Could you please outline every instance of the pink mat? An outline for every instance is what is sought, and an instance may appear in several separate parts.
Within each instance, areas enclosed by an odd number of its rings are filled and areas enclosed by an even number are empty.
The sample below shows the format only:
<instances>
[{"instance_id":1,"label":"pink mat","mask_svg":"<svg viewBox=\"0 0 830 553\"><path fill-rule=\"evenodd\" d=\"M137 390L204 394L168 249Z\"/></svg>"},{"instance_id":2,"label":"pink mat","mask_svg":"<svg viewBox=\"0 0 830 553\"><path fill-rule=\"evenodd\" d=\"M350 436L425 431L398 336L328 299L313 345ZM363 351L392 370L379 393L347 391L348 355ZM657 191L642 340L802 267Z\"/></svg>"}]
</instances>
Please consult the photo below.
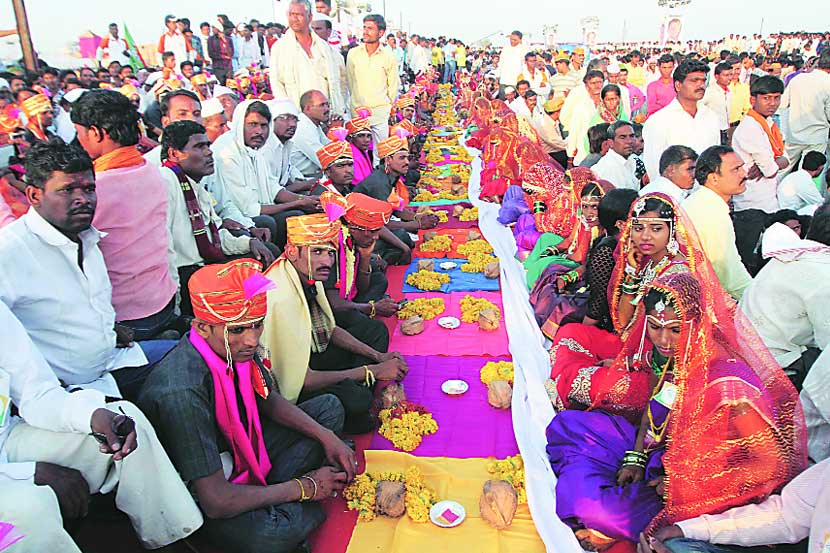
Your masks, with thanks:
<instances>
[{"instance_id":1,"label":"pink mat","mask_svg":"<svg viewBox=\"0 0 830 553\"><path fill-rule=\"evenodd\" d=\"M464 202L459 204L442 206L433 206L429 207L434 211L445 211L448 215L448 222L439 224L439 229L470 229L477 228L478 224L478 220L468 221L460 221L457 217L453 216L453 210L456 205L461 205L468 209L473 205L467 202Z\"/></svg>"},{"instance_id":2,"label":"pink mat","mask_svg":"<svg viewBox=\"0 0 830 553\"><path fill-rule=\"evenodd\" d=\"M503 357L463 358L406 356L410 371L404 381L407 399L425 406L430 410L439 427L437 434L425 436L420 446L413 451L414 455L425 457L450 457L455 458L494 457L503 458L518 453L512 426L511 411L492 408L487 401L487 387L480 381L479 370L489 361L510 360ZM463 379L470 385L469 391L460 396L449 396L440 391L441 384L447 379ZM369 449L390 450L394 448L388 440L376 433L373 438Z\"/></svg>"},{"instance_id":3,"label":"pink mat","mask_svg":"<svg viewBox=\"0 0 830 553\"><path fill-rule=\"evenodd\" d=\"M504 312L500 292L480 292L426 293L403 294L407 299L426 298L443 298L445 302L445 311L441 316L452 316L461 320L460 302L467 294L479 298L484 298L496 305L502 313L501 328L492 332L480 331L477 323L461 323L460 327L450 330L440 327L437 322L440 317L425 322L425 332L415 336L406 336L401 333L400 326L396 326L391 338L390 351L397 351L404 355L420 355L439 352L445 356L509 356L508 339L504 324Z\"/></svg>"}]
</instances>

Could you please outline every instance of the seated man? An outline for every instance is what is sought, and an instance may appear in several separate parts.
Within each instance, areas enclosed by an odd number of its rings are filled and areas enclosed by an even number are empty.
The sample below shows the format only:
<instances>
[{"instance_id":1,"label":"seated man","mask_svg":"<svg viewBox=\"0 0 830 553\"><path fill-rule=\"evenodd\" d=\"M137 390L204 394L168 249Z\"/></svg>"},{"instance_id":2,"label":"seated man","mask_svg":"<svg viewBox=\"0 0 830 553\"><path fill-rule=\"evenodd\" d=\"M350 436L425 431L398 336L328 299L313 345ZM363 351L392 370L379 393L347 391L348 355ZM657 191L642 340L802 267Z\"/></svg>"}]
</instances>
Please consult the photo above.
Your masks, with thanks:
<instances>
[{"instance_id":1,"label":"seated man","mask_svg":"<svg viewBox=\"0 0 830 553\"><path fill-rule=\"evenodd\" d=\"M268 293L269 306L262 343L271 353L272 369L282 395L293 403L324 393L331 393L339 398L346 412L345 433L360 433L370 431L375 425L369 413L373 398L372 386L375 380L401 380L407 372L406 364L398 353L388 353L388 331L382 322L368 319L354 335L337 326L323 286L333 270L341 225L339 221L331 222L322 213L288 219L288 242L285 252L266 272L266 276L276 283L276 288Z\"/></svg>"},{"instance_id":2,"label":"seated man","mask_svg":"<svg viewBox=\"0 0 830 553\"><path fill-rule=\"evenodd\" d=\"M609 126L607 136L611 143L610 149L592 168L596 177L611 182L615 187L636 190L640 190L640 184L636 174L636 158L633 154L635 136L633 126L628 121L616 121Z\"/></svg>"},{"instance_id":3,"label":"seated man","mask_svg":"<svg viewBox=\"0 0 830 553\"><path fill-rule=\"evenodd\" d=\"M163 94L160 98L159 103L159 107L161 115L161 122L165 132L167 126L174 122L181 121L191 121L202 124L202 105L201 101L195 93L189 90L183 89L179 89ZM160 144L142 156L149 162L157 166L161 166L162 162L161 156L162 148Z\"/></svg>"},{"instance_id":4,"label":"seated man","mask_svg":"<svg viewBox=\"0 0 830 553\"><path fill-rule=\"evenodd\" d=\"M664 151L660 158L659 168L661 172L660 176L653 180L639 191L640 196L657 192L666 194L679 203L686 198L693 188L694 184L697 155L695 151L687 146L677 145L672 145Z\"/></svg>"},{"instance_id":5,"label":"seated man","mask_svg":"<svg viewBox=\"0 0 830 553\"><path fill-rule=\"evenodd\" d=\"M81 553L63 526L64 521L86 517L90 493L109 493L115 489L117 507L129 516L144 547L154 549L163 547L189 535L202 525L202 517L158 440L150 424L133 404L122 401L108 404L103 393L90 388L70 393L64 389L50 366L20 323L4 303L0 302L0 411L0 520L14 524L24 538L10 550L20 553L39 553L44 552ZM21 416L12 416L12 405ZM155 485L146 486L151 479Z\"/></svg>"},{"instance_id":6,"label":"seated man","mask_svg":"<svg viewBox=\"0 0 830 553\"><path fill-rule=\"evenodd\" d=\"M338 196L344 197L351 191L353 183L354 162L352 146L347 142L336 140L327 144L317 151L317 156L324 173L324 177L320 182L321 187L327 191Z\"/></svg>"},{"instance_id":7,"label":"seated man","mask_svg":"<svg viewBox=\"0 0 830 553\"><path fill-rule=\"evenodd\" d=\"M191 275L203 265L213 263L225 263L227 256L248 254L268 266L280 252L273 244L265 243L245 229L227 229L213 208L214 198L204 187L202 180L214 172L213 154L204 126L192 121L177 121L166 126L161 145L161 171L168 188L168 224L175 253L181 292L181 313L187 316L192 315L187 285ZM260 234L265 229L257 229L255 234Z\"/></svg>"},{"instance_id":8,"label":"seated man","mask_svg":"<svg viewBox=\"0 0 830 553\"><path fill-rule=\"evenodd\" d=\"M261 226L269 229L273 240L280 248L284 247L286 238L285 218L319 210L319 199L299 195L282 187L271 168L270 157L274 150L265 145L271 140L277 140L272 135L272 114L264 102L256 100L246 100L238 105L235 110L230 132L220 136L212 146L216 169L212 191L220 207L219 216L234 218L235 212L225 212L227 204L232 204L245 220L236 221L246 227Z\"/></svg>"},{"instance_id":9,"label":"seated man","mask_svg":"<svg viewBox=\"0 0 830 553\"><path fill-rule=\"evenodd\" d=\"M172 247L167 226L167 188L158 167L146 161L136 148L140 136L138 124L139 116L134 107L126 97L112 90L91 90L80 97L74 105L70 115L78 131L77 140L94 161L98 208L95 212L94 226L100 233L100 246L112 286L111 298L118 322L134 330L137 340L147 340L170 328L176 321L176 272ZM81 215L67 198L67 209L76 221Z\"/></svg>"},{"instance_id":10,"label":"seated man","mask_svg":"<svg viewBox=\"0 0 830 553\"><path fill-rule=\"evenodd\" d=\"M323 93L317 90L311 90L304 93L300 98L300 111L297 129L294 139L295 147L291 154L291 162L306 178L319 178L323 172L315 153L328 141L326 136L327 128L331 117L331 113L329 101Z\"/></svg>"},{"instance_id":11,"label":"seated man","mask_svg":"<svg viewBox=\"0 0 830 553\"><path fill-rule=\"evenodd\" d=\"M188 483L205 516L204 535L222 551L269 552L293 552L326 517L318 501L335 496L354 477L357 465L353 452L336 435L343 427L343 409L335 397L323 394L297 406L283 399L266 367L269 360L259 357L259 341L266 310L266 291L274 284L261 275L260 263L243 258L223 265L204 266L191 277L190 295L195 317L191 330L150 376L139 402L154 422L182 480Z\"/></svg>"},{"instance_id":12,"label":"seated man","mask_svg":"<svg viewBox=\"0 0 830 553\"><path fill-rule=\"evenodd\" d=\"M410 200L409 192L403 180L409 168L408 145L406 139L393 135L377 144L380 164L369 176L355 187L354 192L364 194L379 200L389 202L393 207L393 214L399 219L390 221L387 226L408 248L414 247L414 243L408 233L416 233L422 229L432 229L438 225L438 217L433 214L417 214L406 208ZM390 244L382 240L374 250L390 264L408 264L410 260L405 251L398 250Z\"/></svg>"},{"instance_id":13,"label":"seated man","mask_svg":"<svg viewBox=\"0 0 830 553\"><path fill-rule=\"evenodd\" d=\"M778 222L765 231L762 241L762 256L770 260L751 282L740 301L740 306L755 327L764 343L800 390L803 380L819 353L830 346L830 321L826 315L830 310L830 208L822 207L814 216L805 240L785 225Z\"/></svg>"},{"instance_id":14,"label":"seated man","mask_svg":"<svg viewBox=\"0 0 830 553\"><path fill-rule=\"evenodd\" d=\"M396 314L399 308L398 304L386 295L388 281L381 266L382 261L372 253L378 240L384 232L394 237L385 226L391 217L392 209L388 203L355 192L344 197L327 192L321 196L321 202L327 211L344 212L338 255L345 262L339 263L336 271L332 271L324 285L327 298L333 310L337 324L351 333L354 327L365 324L367 318L390 317Z\"/></svg>"},{"instance_id":15,"label":"seated man","mask_svg":"<svg viewBox=\"0 0 830 553\"><path fill-rule=\"evenodd\" d=\"M306 179L298 168L290 162L295 148L295 142L294 138L298 127L298 111L292 102L286 98L278 100L274 100L268 103L273 119L273 132L276 140L268 140L265 147L273 149L273 153L269 153L269 159L272 170L279 184L291 192L302 193L307 193L314 189L318 181L316 178Z\"/></svg>"},{"instance_id":16,"label":"seated man","mask_svg":"<svg viewBox=\"0 0 830 553\"><path fill-rule=\"evenodd\" d=\"M801 168L792 172L783 178L778 187L777 196L781 209L791 209L797 211L807 206L818 205L823 202L822 195L815 183L814 179L823 173L827 159L823 153L816 151L806 152L801 164Z\"/></svg>"},{"instance_id":17,"label":"seated man","mask_svg":"<svg viewBox=\"0 0 830 553\"><path fill-rule=\"evenodd\" d=\"M32 206L25 215L5 228L0 235L0 302L4 303L25 328L33 342L62 383L67 386L95 388L109 397L132 399L137 396L143 379L153 366L175 343L170 341L146 341L134 343L131 331L115 324L110 285L103 254L98 245L102 233L91 225L96 212L97 194L92 162L83 150L56 139L31 146L26 166L27 196Z\"/></svg>"},{"instance_id":18,"label":"seated man","mask_svg":"<svg viewBox=\"0 0 830 553\"><path fill-rule=\"evenodd\" d=\"M807 549L810 553L821 553L826 550L828 522L827 518L830 511L830 461L826 460L807 469L785 486L779 495L773 495L761 503L732 508L720 514L706 515L661 528L650 540L641 535L639 549L644 553L651 551L658 553L721 553L747 551L746 547L782 544L795 544L809 537Z\"/></svg>"}]
</instances>

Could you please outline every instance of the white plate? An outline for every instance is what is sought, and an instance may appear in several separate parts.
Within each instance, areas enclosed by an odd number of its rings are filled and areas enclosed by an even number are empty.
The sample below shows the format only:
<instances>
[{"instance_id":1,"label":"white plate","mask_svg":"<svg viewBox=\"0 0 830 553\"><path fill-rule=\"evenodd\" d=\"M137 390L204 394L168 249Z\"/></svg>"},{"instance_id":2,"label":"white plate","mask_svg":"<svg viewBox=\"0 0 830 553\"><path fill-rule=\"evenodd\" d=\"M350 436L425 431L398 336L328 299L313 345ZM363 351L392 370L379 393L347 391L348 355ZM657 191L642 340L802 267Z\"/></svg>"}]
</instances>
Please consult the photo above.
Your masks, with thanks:
<instances>
[{"instance_id":1,"label":"white plate","mask_svg":"<svg viewBox=\"0 0 830 553\"><path fill-rule=\"evenodd\" d=\"M430 511L430 518L434 525L444 528L452 528L461 524L466 519L466 512L463 506L457 502L448 500L444 500L434 504ZM447 515L450 519L446 519Z\"/></svg>"},{"instance_id":2,"label":"white plate","mask_svg":"<svg viewBox=\"0 0 830 553\"><path fill-rule=\"evenodd\" d=\"M454 379L443 382L441 388L443 392L449 395L461 395L468 391L469 387L468 383L463 380L459 380Z\"/></svg>"},{"instance_id":3,"label":"white plate","mask_svg":"<svg viewBox=\"0 0 830 553\"><path fill-rule=\"evenodd\" d=\"M443 262L438 266L442 269L448 271L454 269L458 267L458 263L452 262L446 261L448 262Z\"/></svg>"},{"instance_id":4,"label":"white plate","mask_svg":"<svg viewBox=\"0 0 830 553\"><path fill-rule=\"evenodd\" d=\"M438 321L439 326L443 328L452 330L458 328L460 325L460 320L454 317L441 317Z\"/></svg>"}]
</instances>

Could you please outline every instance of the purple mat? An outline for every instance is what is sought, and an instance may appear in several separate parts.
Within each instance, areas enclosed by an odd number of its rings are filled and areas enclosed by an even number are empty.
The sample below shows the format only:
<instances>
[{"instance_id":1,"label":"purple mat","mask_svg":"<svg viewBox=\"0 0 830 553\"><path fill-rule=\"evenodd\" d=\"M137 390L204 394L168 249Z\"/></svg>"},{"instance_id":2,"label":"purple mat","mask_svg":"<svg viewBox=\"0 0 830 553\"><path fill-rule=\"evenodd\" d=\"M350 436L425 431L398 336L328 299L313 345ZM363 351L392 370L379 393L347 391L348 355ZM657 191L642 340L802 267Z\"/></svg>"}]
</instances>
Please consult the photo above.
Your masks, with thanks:
<instances>
[{"instance_id":1,"label":"purple mat","mask_svg":"<svg viewBox=\"0 0 830 553\"><path fill-rule=\"evenodd\" d=\"M410 368L404 384L408 400L421 404L430 410L439 427L437 434L425 436L420 446L410 453L423 457L441 457L462 458L491 457L502 458L517 454L518 450L512 427L511 410L494 409L487 401L487 388L480 380L480 369L489 361L510 360L505 358L478 357L404 356ZM447 379L463 379L470 385L469 391L460 396L448 396L441 391L441 384ZM375 433L369 449L394 450L392 443Z\"/></svg>"},{"instance_id":2,"label":"purple mat","mask_svg":"<svg viewBox=\"0 0 830 553\"><path fill-rule=\"evenodd\" d=\"M468 202L463 202L459 204L443 206L433 206L429 207L434 211L445 211L448 215L448 223L439 223L439 228L446 229L472 229L478 227L478 220L468 221L463 222L453 215L453 210L456 205L461 205L466 208L471 208L472 204Z\"/></svg>"}]
</instances>

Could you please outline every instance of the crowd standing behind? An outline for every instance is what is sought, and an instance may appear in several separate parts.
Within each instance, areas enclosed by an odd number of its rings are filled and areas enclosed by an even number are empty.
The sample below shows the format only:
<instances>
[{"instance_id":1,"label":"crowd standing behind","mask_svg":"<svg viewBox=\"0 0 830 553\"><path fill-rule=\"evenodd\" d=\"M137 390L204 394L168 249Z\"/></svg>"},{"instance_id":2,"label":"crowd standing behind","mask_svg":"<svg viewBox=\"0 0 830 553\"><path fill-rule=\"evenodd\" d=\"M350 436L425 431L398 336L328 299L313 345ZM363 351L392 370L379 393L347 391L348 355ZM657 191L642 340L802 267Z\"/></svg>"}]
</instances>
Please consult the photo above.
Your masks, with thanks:
<instances>
[{"instance_id":1,"label":"crowd standing behind","mask_svg":"<svg viewBox=\"0 0 830 553\"><path fill-rule=\"evenodd\" d=\"M160 548L197 532L229 551L304 551L308 534L325 519L319 501L338 494L356 475L355 452L342 435L371 431L378 425L372 406L375 383L401 381L409 370L380 319L395 316L401 306L387 296L386 267L411 263L414 233L436 227L439 217L410 206L419 187L424 129L431 128L439 82L452 87L470 142L485 151L482 199L502 202L501 222L531 217L538 241L519 247L537 320L554 347L550 395L559 414L548 429L548 452L559 479L591 496L593 482L621 489L589 514L565 491L558 512L588 549L623 539L649 552L724 551L714 544L753 545L810 540L810 553L822 552L830 526L830 356L830 274L830 208L825 204L830 123L830 32L731 36L711 42L613 44L550 50L529 46L517 29L502 49L472 47L455 38L389 33L382 15L365 16L362 37L340 36L327 1L290 0L286 26L253 20L235 24L225 15L199 23L167 14L152 68L141 66L113 23L96 51L97 67L58 70L42 62L38 71L0 73L0 144L9 160L0 180L0 438L0 521L10 521L26 536L11 551L80 551L62 523L86 516L90 494L116 492L117 508L128 514L144 547ZM657 460L672 472L678 456L660 432L647 434L654 401L671 410L665 386L694 376L712 381L721 373L757 392L750 403L765 415L751 420L731 411L725 420L767 428L780 439L743 442L744 468L728 485L711 493L723 512L686 510L687 516L642 533L663 505L674 506L678 487L665 489ZM631 421L632 400L603 393L618 367L584 365L644 349L658 381L645 417ZM581 466L570 461L568 450L602 429L639 436L633 450L600 449ZM794 389L801 392L812 467L800 474L801 413ZM714 349L672 362L693 330ZM601 477L583 472L608 455L623 466ZM730 504L729 492L742 486L750 506ZM764 479L757 459L775 459L775 473ZM631 519L616 525L603 517L631 510ZM559 200L565 188L578 199L573 209ZM688 416L690 400L682 401L675 417ZM573 392L588 377L588 398ZM602 399L605 411L583 412ZM583 286L579 304L568 293Z\"/></svg>"}]
</instances>

